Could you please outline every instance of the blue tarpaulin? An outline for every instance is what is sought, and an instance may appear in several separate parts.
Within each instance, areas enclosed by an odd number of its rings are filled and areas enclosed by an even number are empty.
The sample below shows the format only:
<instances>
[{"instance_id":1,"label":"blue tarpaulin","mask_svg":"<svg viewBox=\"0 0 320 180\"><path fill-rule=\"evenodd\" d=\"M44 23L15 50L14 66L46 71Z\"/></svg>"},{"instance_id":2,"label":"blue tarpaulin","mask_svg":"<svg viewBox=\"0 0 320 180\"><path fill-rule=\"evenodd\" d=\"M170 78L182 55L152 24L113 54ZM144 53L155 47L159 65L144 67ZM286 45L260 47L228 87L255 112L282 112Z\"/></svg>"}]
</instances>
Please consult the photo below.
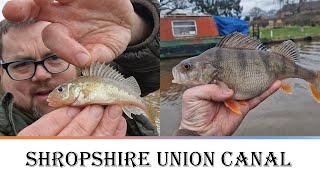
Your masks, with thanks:
<instances>
[{"instance_id":1,"label":"blue tarpaulin","mask_svg":"<svg viewBox=\"0 0 320 180\"><path fill-rule=\"evenodd\" d=\"M219 33L219 35L224 36L234 32L240 32L244 34L248 34L249 32L249 23L240 19L235 18L225 17L213 16L213 18L214 20Z\"/></svg>"}]
</instances>

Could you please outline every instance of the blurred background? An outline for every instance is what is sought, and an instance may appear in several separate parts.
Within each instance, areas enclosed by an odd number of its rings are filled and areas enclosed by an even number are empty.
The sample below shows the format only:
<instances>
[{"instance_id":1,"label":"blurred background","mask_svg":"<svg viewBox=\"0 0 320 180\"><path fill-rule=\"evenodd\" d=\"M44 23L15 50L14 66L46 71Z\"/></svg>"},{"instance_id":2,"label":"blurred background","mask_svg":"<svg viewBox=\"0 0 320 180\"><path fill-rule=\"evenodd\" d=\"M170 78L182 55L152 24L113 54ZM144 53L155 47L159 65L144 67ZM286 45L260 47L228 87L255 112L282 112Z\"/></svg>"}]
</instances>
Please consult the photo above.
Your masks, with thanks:
<instances>
[{"instance_id":1,"label":"blurred background","mask_svg":"<svg viewBox=\"0 0 320 180\"><path fill-rule=\"evenodd\" d=\"M187 87L171 83L173 77L171 73L172 67L181 61L189 57L197 55L214 46L225 36L235 31L250 35L260 39L268 48L289 39L293 40L299 48L301 57L300 65L313 69L320 70L320 1L302 0L258 0L256 1L244 0L161 0L160 36L161 44L160 54L161 56L161 96L160 100L161 126L161 136L170 136L179 126L181 118L181 96ZM320 105L313 98L309 91L308 85L305 81L298 79L290 79L294 87L294 91L291 96L280 91L277 92L248 114L239 128L234 135L247 136L260 136L269 135L280 136L284 135L297 136L320 135Z\"/></svg>"}]
</instances>

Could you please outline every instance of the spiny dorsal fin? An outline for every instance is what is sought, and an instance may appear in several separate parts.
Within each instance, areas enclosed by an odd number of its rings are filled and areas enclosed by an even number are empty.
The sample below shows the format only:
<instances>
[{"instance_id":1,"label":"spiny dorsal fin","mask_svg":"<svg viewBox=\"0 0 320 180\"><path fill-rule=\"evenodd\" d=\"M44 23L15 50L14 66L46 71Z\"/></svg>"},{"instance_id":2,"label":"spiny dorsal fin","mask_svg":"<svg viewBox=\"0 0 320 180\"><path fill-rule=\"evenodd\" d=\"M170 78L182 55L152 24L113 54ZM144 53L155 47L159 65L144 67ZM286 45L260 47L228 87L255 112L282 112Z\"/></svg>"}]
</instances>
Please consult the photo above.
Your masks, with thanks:
<instances>
[{"instance_id":1,"label":"spiny dorsal fin","mask_svg":"<svg viewBox=\"0 0 320 180\"><path fill-rule=\"evenodd\" d=\"M267 50L265 46L257 39L249 36L247 35L242 34L238 32L235 32L226 36L218 43L216 47L229 48L243 49L260 50L266 51Z\"/></svg>"},{"instance_id":2,"label":"spiny dorsal fin","mask_svg":"<svg viewBox=\"0 0 320 180\"><path fill-rule=\"evenodd\" d=\"M141 95L141 91L139 85L134 77L130 76L129 78L124 78L124 76L116 70L112 68L112 66L104 64L96 63L92 63L90 67L86 68L83 70L82 71L83 76L97 76L112 79L121 82L127 86L129 86L131 90L132 90L137 94L140 96Z\"/></svg>"},{"instance_id":3,"label":"spiny dorsal fin","mask_svg":"<svg viewBox=\"0 0 320 180\"><path fill-rule=\"evenodd\" d=\"M139 96L141 95L141 91L138 83L134 77L131 76L125 79L125 83L133 89Z\"/></svg>"},{"instance_id":4,"label":"spiny dorsal fin","mask_svg":"<svg viewBox=\"0 0 320 180\"><path fill-rule=\"evenodd\" d=\"M298 62L300 58L299 51L297 47L296 47L294 42L290 40L286 40L288 41L285 41L278 46L275 46L271 47L271 51L278 54L282 55L295 62Z\"/></svg>"},{"instance_id":5,"label":"spiny dorsal fin","mask_svg":"<svg viewBox=\"0 0 320 180\"><path fill-rule=\"evenodd\" d=\"M125 79L118 71L114 69L108 64L109 65L98 63L92 63L90 67L86 68L82 71L83 76L97 76L104 77L116 80L117 81L124 81Z\"/></svg>"}]
</instances>

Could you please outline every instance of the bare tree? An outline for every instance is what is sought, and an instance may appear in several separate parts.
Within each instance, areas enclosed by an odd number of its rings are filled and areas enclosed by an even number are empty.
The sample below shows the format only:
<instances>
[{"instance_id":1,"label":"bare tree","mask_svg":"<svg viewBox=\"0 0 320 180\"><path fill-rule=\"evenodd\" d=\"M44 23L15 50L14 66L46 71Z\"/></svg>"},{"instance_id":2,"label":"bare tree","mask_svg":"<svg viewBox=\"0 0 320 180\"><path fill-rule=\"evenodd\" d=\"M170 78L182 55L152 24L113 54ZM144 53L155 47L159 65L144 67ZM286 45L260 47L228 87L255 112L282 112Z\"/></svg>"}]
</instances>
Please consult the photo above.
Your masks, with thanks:
<instances>
[{"instance_id":1,"label":"bare tree","mask_svg":"<svg viewBox=\"0 0 320 180\"><path fill-rule=\"evenodd\" d=\"M254 18L257 17L261 16L262 15L266 15L266 12L260 8L256 7L254 7L249 11L249 15Z\"/></svg>"},{"instance_id":2,"label":"bare tree","mask_svg":"<svg viewBox=\"0 0 320 180\"><path fill-rule=\"evenodd\" d=\"M297 8L297 13L300 13L301 11L301 7L304 2L306 2L306 0L299 0L299 2Z\"/></svg>"},{"instance_id":3,"label":"bare tree","mask_svg":"<svg viewBox=\"0 0 320 180\"><path fill-rule=\"evenodd\" d=\"M278 9L282 9L282 5L284 1L285 0L278 0L279 6L280 8Z\"/></svg>"},{"instance_id":4,"label":"bare tree","mask_svg":"<svg viewBox=\"0 0 320 180\"><path fill-rule=\"evenodd\" d=\"M168 15L173 13L177 10L182 10L188 8L188 2L185 0L161 0L160 3L160 9L162 14L166 14Z\"/></svg>"}]
</instances>

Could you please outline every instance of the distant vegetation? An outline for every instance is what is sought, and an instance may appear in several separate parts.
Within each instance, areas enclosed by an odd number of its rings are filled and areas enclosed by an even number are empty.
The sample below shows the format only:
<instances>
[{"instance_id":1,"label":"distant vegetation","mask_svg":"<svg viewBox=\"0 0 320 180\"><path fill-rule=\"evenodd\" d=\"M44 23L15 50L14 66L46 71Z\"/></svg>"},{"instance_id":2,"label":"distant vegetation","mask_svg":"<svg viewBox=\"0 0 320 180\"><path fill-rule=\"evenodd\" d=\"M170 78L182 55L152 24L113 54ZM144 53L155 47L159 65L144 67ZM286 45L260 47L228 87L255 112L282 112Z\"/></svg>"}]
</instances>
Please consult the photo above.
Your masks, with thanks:
<instances>
[{"instance_id":1,"label":"distant vegetation","mask_svg":"<svg viewBox=\"0 0 320 180\"><path fill-rule=\"evenodd\" d=\"M302 27L298 26L290 26L292 27L273 28L260 28L261 35L260 38L263 41L275 39L284 39L301 37L312 36L320 36L320 26L306 26ZM271 32L272 30L273 37L271 37Z\"/></svg>"}]
</instances>

